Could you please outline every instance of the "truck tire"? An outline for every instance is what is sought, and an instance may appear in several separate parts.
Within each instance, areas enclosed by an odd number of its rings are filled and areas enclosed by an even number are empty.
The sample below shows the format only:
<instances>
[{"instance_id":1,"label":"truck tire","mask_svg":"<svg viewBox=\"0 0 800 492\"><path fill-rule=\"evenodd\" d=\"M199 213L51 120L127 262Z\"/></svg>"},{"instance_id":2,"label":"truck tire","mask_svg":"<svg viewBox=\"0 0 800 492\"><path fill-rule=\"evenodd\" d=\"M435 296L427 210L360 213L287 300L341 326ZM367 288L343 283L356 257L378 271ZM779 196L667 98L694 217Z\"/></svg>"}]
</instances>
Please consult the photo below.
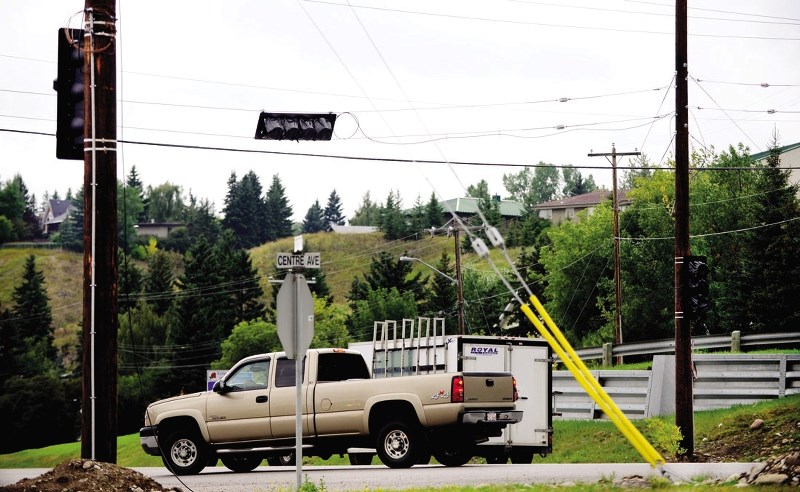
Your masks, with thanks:
<instances>
[{"instance_id":1,"label":"truck tire","mask_svg":"<svg viewBox=\"0 0 800 492\"><path fill-rule=\"evenodd\" d=\"M209 461L209 450L201 435L196 430L183 429L179 429L169 434L163 443L162 454L162 460L167 468L173 473L177 475L193 475L198 473L203 470Z\"/></svg>"},{"instance_id":2,"label":"truck tire","mask_svg":"<svg viewBox=\"0 0 800 492\"><path fill-rule=\"evenodd\" d=\"M261 456L249 454L244 454L242 455L230 455L222 457L221 460L224 465L232 471L242 473L251 471L261 464L263 458Z\"/></svg>"},{"instance_id":3,"label":"truck tire","mask_svg":"<svg viewBox=\"0 0 800 492\"><path fill-rule=\"evenodd\" d=\"M391 468L409 468L417 463L418 458L422 451L422 438L421 434L417 429L405 422L401 421L392 421L383 426L377 437L376 448L378 456L385 465Z\"/></svg>"},{"instance_id":4,"label":"truck tire","mask_svg":"<svg viewBox=\"0 0 800 492\"><path fill-rule=\"evenodd\" d=\"M289 454L280 456L273 456L267 457L267 461L270 466L295 466L295 456L294 452Z\"/></svg>"},{"instance_id":5,"label":"truck tire","mask_svg":"<svg viewBox=\"0 0 800 492\"><path fill-rule=\"evenodd\" d=\"M434 450L433 455L439 463L448 467L457 467L466 464L473 456L473 447L467 443L461 442L456 440L443 446L440 446Z\"/></svg>"},{"instance_id":6,"label":"truck tire","mask_svg":"<svg viewBox=\"0 0 800 492\"><path fill-rule=\"evenodd\" d=\"M348 453L348 458L351 465L371 465L372 461L374 455L370 453Z\"/></svg>"}]
</instances>

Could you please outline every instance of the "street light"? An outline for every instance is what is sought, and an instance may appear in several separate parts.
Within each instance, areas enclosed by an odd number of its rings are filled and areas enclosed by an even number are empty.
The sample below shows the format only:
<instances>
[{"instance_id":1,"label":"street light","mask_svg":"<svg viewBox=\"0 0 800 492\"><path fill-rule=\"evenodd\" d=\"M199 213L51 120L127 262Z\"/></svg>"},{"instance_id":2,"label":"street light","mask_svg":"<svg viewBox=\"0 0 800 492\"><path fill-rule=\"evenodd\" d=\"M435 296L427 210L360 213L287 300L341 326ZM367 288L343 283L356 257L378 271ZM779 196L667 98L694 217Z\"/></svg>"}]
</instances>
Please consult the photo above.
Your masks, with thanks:
<instances>
[{"instance_id":1,"label":"street light","mask_svg":"<svg viewBox=\"0 0 800 492\"><path fill-rule=\"evenodd\" d=\"M463 302L463 288L461 280L448 275L421 259L414 257L404 256L400 256L399 259L402 262L411 262L416 261L421 263L447 279L457 286L458 304L457 308L458 316L459 332L462 336L465 334L464 325Z\"/></svg>"}]
</instances>

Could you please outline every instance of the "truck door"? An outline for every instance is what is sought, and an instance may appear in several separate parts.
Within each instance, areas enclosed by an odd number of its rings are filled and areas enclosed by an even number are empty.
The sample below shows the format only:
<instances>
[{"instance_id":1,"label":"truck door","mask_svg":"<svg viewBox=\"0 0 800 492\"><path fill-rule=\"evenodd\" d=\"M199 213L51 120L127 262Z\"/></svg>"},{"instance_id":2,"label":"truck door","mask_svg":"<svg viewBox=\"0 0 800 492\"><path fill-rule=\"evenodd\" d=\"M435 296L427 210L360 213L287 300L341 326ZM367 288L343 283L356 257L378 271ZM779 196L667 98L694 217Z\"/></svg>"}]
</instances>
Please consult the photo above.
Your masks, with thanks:
<instances>
[{"instance_id":1,"label":"truck door","mask_svg":"<svg viewBox=\"0 0 800 492\"><path fill-rule=\"evenodd\" d=\"M269 372L270 358L264 358L242 365L224 379L226 388L225 392L212 392L207 399L207 424L211 442L243 441L267 439L271 437L269 405Z\"/></svg>"},{"instance_id":2,"label":"truck door","mask_svg":"<svg viewBox=\"0 0 800 492\"><path fill-rule=\"evenodd\" d=\"M513 346L509 356L510 363L509 370L516 378L519 397L516 408L524 411L522 423L507 427L507 441L514 445L539 446L547 446L549 435L548 429L551 425L550 408L550 364L548 347L540 345L534 346Z\"/></svg>"},{"instance_id":3,"label":"truck door","mask_svg":"<svg viewBox=\"0 0 800 492\"><path fill-rule=\"evenodd\" d=\"M270 404L271 426L274 438L289 438L295 436L296 415L295 360L284 357L276 358L275 380L270 392ZM304 436L310 435L309 427L308 404L306 400L307 382L308 378L305 373L308 357L303 359L303 384L301 397L303 410L302 427Z\"/></svg>"}]
</instances>

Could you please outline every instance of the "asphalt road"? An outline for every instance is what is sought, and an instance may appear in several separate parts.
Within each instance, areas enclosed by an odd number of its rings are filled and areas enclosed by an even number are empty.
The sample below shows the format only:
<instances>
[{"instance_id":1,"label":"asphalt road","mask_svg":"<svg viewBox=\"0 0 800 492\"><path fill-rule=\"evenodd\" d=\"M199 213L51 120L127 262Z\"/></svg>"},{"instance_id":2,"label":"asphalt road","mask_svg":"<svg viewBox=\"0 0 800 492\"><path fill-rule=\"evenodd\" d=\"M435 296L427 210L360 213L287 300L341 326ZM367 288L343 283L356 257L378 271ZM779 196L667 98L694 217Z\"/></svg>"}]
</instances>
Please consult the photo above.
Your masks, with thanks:
<instances>
[{"instance_id":1,"label":"asphalt road","mask_svg":"<svg viewBox=\"0 0 800 492\"><path fill-rule=\"evenodd\" d=\"M599 480L635 476L659 476L663 473L672 480L686 482L696 477L725 479L749 471L753 463L672 463L656 470L647 464L542 464L520 465L471 465L449 468L438 465L416 466L410 469L391 469L381 466L308 466L303 468L303 475L310 482L318 486L322 483L327 490L401 489L411 487L437 487L459 485L478 485L512 483L521 484L544 483L562 484L567 483L593 483ZM241 492L294 489L296 478L295 467L271 467L265 466L248 473L233 473L222 467L208 468L200 475L181 477L182 483L161 467L135 468L165 486L174 486L197 492ZM1 469L0 474L0 485L12 484L25 477L33 478L43 473L48 469Z\"/></svg>"}]
</instances>

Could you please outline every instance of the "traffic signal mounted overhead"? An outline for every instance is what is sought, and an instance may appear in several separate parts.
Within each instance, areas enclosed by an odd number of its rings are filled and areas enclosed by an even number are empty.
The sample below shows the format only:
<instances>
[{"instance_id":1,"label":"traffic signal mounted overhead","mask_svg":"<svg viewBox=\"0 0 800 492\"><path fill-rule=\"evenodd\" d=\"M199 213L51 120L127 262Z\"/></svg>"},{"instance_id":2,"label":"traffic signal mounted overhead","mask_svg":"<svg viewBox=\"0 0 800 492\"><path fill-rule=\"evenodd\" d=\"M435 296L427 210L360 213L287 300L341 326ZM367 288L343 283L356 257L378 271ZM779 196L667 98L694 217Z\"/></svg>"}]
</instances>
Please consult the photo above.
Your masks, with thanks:
<instances>
[{"instance_id":1,"label":"traffic signal mounted overhead","mask_svg":"<svg viewBox=\"0 0 800 492\"><path fill-rule=\"evenodd\" d=\"M57 78L54 82L54 88L57 93L56 157L61 159L84 160L84 79L83 75L84 59L83 54L80 48L83 44L84 31L79 29L69 29L61 28L58 33L58 66Z\"/></svg>"},{"instance_id":2,"label":"traffic signal mounted overhead","mask_svg":"<svg viewBox=\"0 0 800 492\"><path fill-rule=\"evenodd\" d=\"M336 115L331 113L323 114L272 113L266 112L261 112L259 118L255 135L255 139L284 140L323 140L328 141L332 138Z\"/></svg>"},{"instance_id":3,"label":"traffic signal mounted overhead","mask_svg":"<svg viewBox=\"0 0 800 492\"><path fill-rule=\"evenodd\" d=\"M702 317L708 309L709 305L709 283L708 279L709 269L707 265L705 256L686 256L683 263L684 273L683 277L685 286L683 301L684 307L684 315L690 320L694 321Z\"/></svg>"}]
</instances>

